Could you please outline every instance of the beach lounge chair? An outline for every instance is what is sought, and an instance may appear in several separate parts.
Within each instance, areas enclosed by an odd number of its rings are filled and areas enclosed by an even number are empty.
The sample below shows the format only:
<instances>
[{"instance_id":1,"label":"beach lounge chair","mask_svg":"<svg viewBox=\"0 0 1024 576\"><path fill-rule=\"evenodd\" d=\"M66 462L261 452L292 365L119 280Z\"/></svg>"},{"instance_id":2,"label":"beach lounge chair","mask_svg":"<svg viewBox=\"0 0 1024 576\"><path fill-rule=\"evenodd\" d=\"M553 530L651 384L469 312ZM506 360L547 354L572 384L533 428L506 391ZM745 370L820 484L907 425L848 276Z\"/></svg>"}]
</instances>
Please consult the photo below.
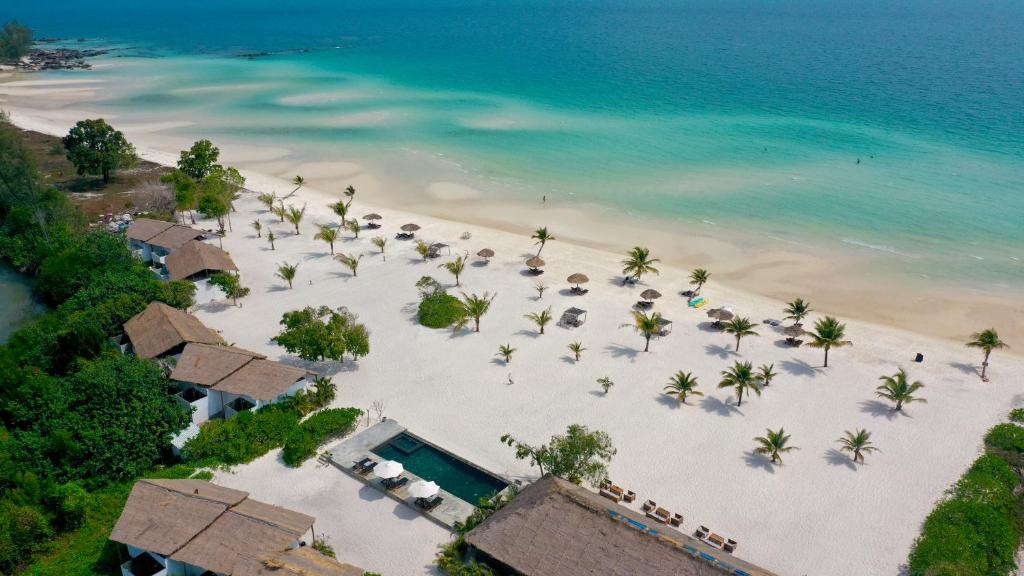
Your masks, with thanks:
<instances>
[{"instance_id":1,"label":"beach lounge chair","mask_svg":"<svg viewBox=\"0 0 1024 576\"><path fill-rule=\"evenodd\" d=\"M371 472L379 463L375 461L372 461L358 469L357 472L362 475L365 475Z\"/></svg>"},{"instance_id":2,"label":"beach lounge chair","mask_svg":"<svg viewBox=\"0 0 1024 576\"><path fill-rule=\"evenodd\" d=\"M422 510L427 511L432 510L438 506L443 502L443 498L440 496L435 496L429 499L425 498L421 498L417 499L416 503Z\"/></svg>"},{"instance_id":3,"label":"beach lounge chair","mask_svg":"<svg viewBox=\"0 0 1024 576\"><path fill-rule=\"evenodd\" d=\"M664 508L659 507L654 510L647 512L646 516L664 524L668 524L670 519L671 514Z\"/></svg>"},{"instance_id":4,"label":"beach lounge chair","mask_svg":"<svg viewBox=\"0 0 1024 576\"><path fill-rule=\"evenodd\" d=\"M716 548L722 549L725 544L725 538L715 533L711 533L705 540L705 542L712 546Z\"/></svg>"},{"instance_id":5,"label":"beach lounge chair","mask_svg":"<svg viewBox=\"0 0 1024 576\"><path fill-rule=\"evenodd\" d=\"M669 521L669 525L676 527L681 527L684 519L682 515L678 513L673 513L673 514Z\"/></svg>"},{"instance_id":6,"label":"beach lounge chair","mask_svg":"<svg viewBox=\"0 0 1024 576\"><path fill-rule=\"evenodd\" d=\"M631 490L627 490L623 496L623 501L627 503L631 503L635 501L636 497L636 493Z\"/></svg>"},{"instance_id":7,"label":"beach lounge chair","mask_svg":"<svg viewBox=\"0 0 1024 576\"><path fill-rule=\"evenodd\" d=\"M383 479L382 484L386 490L391 491L396 489L407 484L409 480L408 477L403 476L396 479Z\"/></svg>"},{"instance_id":8,"label":"beach lounge chair","mask_svg":"<svg viewBox=\"0 0 1024 576\"><path fill-rule=\"evenodd\" d=\"M706 526L700 525L696 531L695 530L694 536L699 539L702 540L707 537L710 531Z\"/></svg>"},{"instance_id":9,"label":"beach lounge chair","mask_svg":"<svg viewBox=\"0 0 1024 576\"><path fill-rule=\"evenodd\" d=\"M658 507L655 501L651 500L647 500L641 507L642 511L646 513L655 509Z\"/></svg>"},{"instance_id":10,"label":"beach lounge chair","mask_svg":"<svg viewBox=\"0 0 1024 576\"><path fill-rule=\"evenodd\" d=\"M731 539L727 539L723 547L724 551L729 553L733 553L737 547L738 543Z\"/></svg>"},{"instance_id":11,"label":"beach lounge chair","mask_svg":"<svg viewBox=\"0 0 1024 576\"><path fill-rule=\"evenodd\" d=\"M395 238L399 240L408 240L414 238L414 234L412 233L400 232L395 234Z\"/></svg>"},{"instance_id":12,"label":"beach lounge chair","mask_svg":"<svg viewBox=\"0 0 1024 576\"><path fill-rule=\"evenodd\" d=\"M599 495L612 500L616 502L621 502L624 495L622 489L614 485L611 485L606 488L601 488L599 491Z\"/></svg>"},{"instance_id":13,"label":"beach lounge chair","mask_svg":"<svg viewBox=\"0 0 1024 576\"><path fill-rule=\"evenodd\" d=\"M363 468L372 461L370 457L366 457L361 460L353 462L351 469L355 471Z\"/></svg>"}]
</instances>

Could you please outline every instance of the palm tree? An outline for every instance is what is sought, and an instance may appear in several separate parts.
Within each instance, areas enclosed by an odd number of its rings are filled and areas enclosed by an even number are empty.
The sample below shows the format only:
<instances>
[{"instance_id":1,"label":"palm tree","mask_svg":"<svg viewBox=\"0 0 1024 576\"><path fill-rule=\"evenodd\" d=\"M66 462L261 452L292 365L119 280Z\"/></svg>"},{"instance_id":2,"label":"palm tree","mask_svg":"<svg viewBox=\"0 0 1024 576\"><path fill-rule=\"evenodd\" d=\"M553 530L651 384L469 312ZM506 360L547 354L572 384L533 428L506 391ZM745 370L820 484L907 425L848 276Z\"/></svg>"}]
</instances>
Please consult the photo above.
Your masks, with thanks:
<instances>
[{"instance_id":1,"label":"palm tree","mask_svg":"<svg viewBox=\"0 0 1024 576\"><path fill-rule=\"evenodd\" d=\"M543 299L543 294L548 288L548 286L542 282L538 281L534 286L534 288L538 295L537 300Z\"/></svg>"},{"instance_id":2,"label":"palm tree","mask_svg":"<svg viewBox=\"0 0 1024 576\"><path fill-rule=\"evenodd\" d=\"M499 350L496 356L501 356L506 364L510 363L513 353L517 350L509 344L499 346Z\"/></svg>"},{"instance_id":3,"label":"palm tree","mask_svg":"<svg viewBox=\"0 0 1024 576\"><path fill-rule=\"evenodd\" d=\"M605 395L607 395L610 390L614 385L614 383L608 375L603 377L599 378L595 381L601 386Z\"/></svg>"},{"instance_id":4,"label":"palm tree","mask_svg":"<svg viewBox=\"0 0 1024 576\"><path fill-rule=\"evenodd\" d=\"M582 352L587 349L583 346L581 342L576 341L569 344L568 347L574 355L576 362L579 362L581 358Z\"/></svg>"},{"instance_id":5,"label":"palm tree","mask_svg":"<svg viewBox=\"0 0 1024 576\"><path fill-rule=\"evenodd\" d=\"M969 347L982 349L984 353L981 376L982 380L986 382L986 373L989 357L992 351L996 349L1002 349L1010 347L1006 343L1001 340L996 330L992 328L971 335L972 340L966 344Z\"/></svg>"},{"instance_id":6,"label":"palm tree","mask_svg":"<svg viewBox=\"0 0 1024 576\"><path fill-rule=\"evenodd\" d=\"M644 273L660 274L659 270L652 265L661 260L650 256L649 248L637 246L630 251L626 259L621 262L624 266L622 272L625 276L623 282L624 285L631 277L639 281Z\"/></svg>"},{"instance_id":7,"label":"palm tree","mask_svg":"<svg viewBox=\"0 0 1024 576\"><path fill-rule=\"evenodd\" d=\"M359 263L363 256L364 255L355 256L344 254L340 254L335 258L344 265L349 268L352 273L353 277L357 277L357 270Z\"/></svg>"},{"instance_id":8,"label":"palm tree","mask_svg":"<svg viewBox=\"0 0 1024 576\"><path fill-rule=\"evenodd\" d=\"M828 358L829 350L834 347L837 348L852 345L852 341L844 340L845 332L845 325L833 317L827 316L815 322L814 331L810 336L814 339L809 343L811 347L823 348L825 352L824 361L824 367L828 367Z\"/></svg>"},{"instance_id":9,"label":"palm tree","mask_svg":"<svg viewBox=\"0 0 1024 576\"><path fill-rule=\"evenodd\" d=\"M283 204L283 201L279 199L278 204L270 209L274 215L279 217L281 223L285 222L285 219L287 212Z\"/></svg>"},{"instance_id":10,"label":"palm tree","mask_svg":"<svg viewBox=\"0 0 1024 576\"><path fill-rule=\"evenodd\" d=\"M791 437L784 432L784 428L779 428L778 432L770 429L766 429L766 435L757 437L754 439L759 445L754 451L759 454L770 456L772 463L783 464L781 454L789 452L798 448L787 445Z\"/></svg>"},{"instance_id":11,"label":"palm tree","mask_svg":"<svg viewBox=\"0 0 1024 576\"><path fill-rule=\"evenodd\" d=\"M417 252L422 258L425 263L430 253L430 246L423 241L422 240L418 240L415 248Z\"/></svg>"},{"instance_id":12,"label":"palm tree","mask_svg":"<svg viewBox=\"0 0 1024 576\"><path fill-rule=\"evenodd\" d=\"M274 193L263 193L257 196L257 200L265 206L268 211L272 211L276 197Z\"/></svg>"},{"instance_id":13,"label":"palm tree","mask_svg":"<svg viewBox=\"0 0 1024 576\"><path fill-rule=\"evenodd\" d=\"M462 303L466 316L473 318L475 322L475 331L480 333L480 318L487 313L496 295L486 292L481 296L474 294L468 295L462 292Z\"/></svg>"},{"instance_id":14,"label":"palm tree","mask_svg":"<svg viewBox=\"0 0 1024 576\"><path fill-rule=\"evenodd\" d=\"M754 329L755 325L750 321L748 317L735 317L724 325L724 332L734 335L736 342L736 346L735 350L738 351L741 339L746 336L755 336L760 335Z\"/></svg>"},{"instance_id":15,"label":"palm tree","mask_svg":"<svg viewBox=\"0 0 1024 576\"><path fill-rule=\"evenodd\" d=\"M557 239L549 233L547 227L542 227L534 231L536 232L530 238L538 241L534 244L541 246L538 250L537 256L539 256L547 241L552 241Z\"/></svg>"},{"instance_id":16,"label":"palm tree","mask_svg":"<svg viewBox=\"0 0 1024 576\"><path fill-rule=\"evenodd\" d=\"M299 224L300 224L304 216L306 209L306 204L300 209L293 206L289 206L285 214L286 219L295 227L296 235L300 234Z\"/></svg>"},{"instance_id":17,"label":"palm tree","mask_svg":"<svg viewBox=\"0 0 1024 576\"><path fill-rule=\"evenodd\" d=\"M703 285L709 281L710 274L707 270L699 268L692 271L690 277L690 282L692 285L696 285L695 293L699 293Z\"/></svg>"},{"instance_id":18,"label":"palm tree","mask_svg":"<svg viewBox=\"0 0 1024 576\"><path fill-rule=\"evenodd\" d=\"M722 378L717 388L733 388L737 396L738 401L737 406L741 406L744 393L752 392L759 396L761 395L760 383L756 375L754 374L751 362L742 362L736 361L732 367L726 370L721 372Z\"/></svg>"},{"instance_id":19,"label":"palm tree","mask_svg":"<svg viewBox=\"0 0 1024 576\"><path fill-rule=\"evenodd\" d=\"M257 233L258 238L261 238L262 225L260 221L257 219L258 220L254 220L251 224L252 227Z\"/></svg>"},{"instance_id":20,"label":"palm tree","mask_svg":"<svg viewBox=\"0 0 1024 576\"><path fill-rule=\"evenodd\" d=\"M305 182L304 178L300 175L296 175L292 180L292 184L296 186L291 193L288 194L287 197L291 197L303 186Z\"/></svg>"},{"instance_id":21,"label":"palm tree","mask_svg":"<svg viewBox=\"0 0 1024 576\"><path fill-rule=\"evenodd\" d=\"M545 325L552 320L551 309L549 306L548 308L538 313L531 313L523 316L528 319L529 319L538 325L540 334L544 335Z\"/></svg>"},{"instance_id":22,"label":"palm tree","mask_svg":"<svg viewBox=\"0 0 1024 576\"><path fill-rule=\"evenodd\" d=\"M354 237L358 239L361 227L358 220L354 219L349 221L347 226L350 231L354 234Z\"/></svg>"},{"instance_id":23,"label":"palm tree","mask_svg":"<svg viewBox=\"0 0 1024 576\"><path fill-rule=\"evenodd\" d=\"M649 344L652 337L658 334L661 330L662 315L658 312L647 313L642 311L632 311L633 319L633 323L623 325L632 327L645 338L645 346L644 351L649 353Z\"/></svg>"},{"instance_id":24,"label":"palm tree","mask_svg":"<svg viewBox=\"0 0 1024 576\"><path fill-rule=\"evenodd\" d=\"M374 245L380 249L383 259L386 263L386 258L385 249L387 242L387 238L382 236L378 236L371 239Z\"/></svg>"},{"instance_id":25,"label":"palm tree","mask_svg":"<svg viewBox=\"0 0 1024 576\"><path fill-rule=\"evenodd\" d=\"M270 245L272 251L275 250L275 246L274 242L276 238L276 237L271 229L268 233L267 239Z\"/></svg>"},{"instance_id":26,"label":"palm tree","mask_svg":"<svg viewBox=\"0 0 1024 576\"><path fill-rule=\"evenodd\" d=\"M787 307L783 310L786 315L784 319L792 319L795 324L801 324L804 318L806 318L812 310L809 303L800 298L796 298L796 299L788 303Z\"/></svg>"},{"instance_id":27,"label":"palm tree","mask_svg":"<svg viewBox=\"0 0 1024 576\"><path fill-rule=\"evenodd\" d=\"M840 450L852 453L853 462L864 463L864 454L875 452L880 450L874 446L870 439L871 433L865 429L858 429L854 431L844 431L844 437L839 438L837 442L841 445Z\"/></svg>"},{"instance_id":28,"label":"palm tree","mask_svg":"<svg viewBox=\"0 0 1024 576\"><path fill-rule=\"evenodd\" d=\"M356 189L352 185L348 185L343 192L344 196L347 198L346 207L351 205L352 202L356 193Z\"/></svg>"},{"instance_id":29,"label":"palm tree","mask_svg":"<svg viewBox=\"0 0 1024 576\"><path fill-rule=\"evenodd\" d=\"M923 388L924 384L919 381L909 382L906 371L901 367L893 376L882 376L878 379L884 383L876 388L876 396L895 402L894 411L902 411L902 404L916 402L926 403L927 401L923 398L915 397L914 393Z\"/></svg>"},{"instance_id":30,"label":"palm tree","mask_svg":"<svg viewBox=\"0 0 1024 576\"><path fill-rule=\"evenodd\" d=\"M334 256L334 244L338 238L338 230L324 225L318 225L319 232L314 237L315 240L322 240L328 243L330 247L330 254Z\"/></svg>"},{"instance_id":31,"label":"palm tree","mask_svg":"<svg viewBox=\"0 0 1024 576\"><path fill-rule=\"evenodd\" d=\"M467 257L465 256L459 256L454 260L441 264L438 268L443 268L453 275L456 281L456 287L460 287L460 276L464 270Z\"/></svg>"},{"instance_id":32,"label":"palm tree","mask_svg":"<svg viewBox=\"0 0 1024 576\"><path fill-rule=\"evenodd\" d=\"M778 374L774 370L774 363L769 364L764 364L759 367L756 376L764 387L769 386L771 382Z\"/></svg>"},{"instance_id":33,"label":"palm tree","mask_svg":"<svg viewBox=\"0 0 1024 576\"><path fill-rule=\"evenodd\" d=\"M335 203L330 205L330 207L335 214L341 218L341 225L346 227L347 221L348 205L341 201Z\"/></svg>"},{"instance_id":34,"label":"palm tree","mask_svg":"<svg viewBox=\"0 0 1024 576\"><path fill-rule=\"evenodd\" d=\"M686 399L688 395L701 396L705 395L696 389L698 384L697 378L690 373L680 370L670 378L669 382L664 388L665 393L679 400L680 403L686 404Z\"/></svg>"},{"instance_id":35,"label":"palm tree","mask_svg":"<svg viewBox=\"0 0 1024 576\"><path fill-rule=\"evenodd\" d=\"M284 280L288 283L289 289L293 288L293 281L296 276L297 270L300 263L292 264L285 262L278 266L275 276Z\"/></svg>"}]
</instances>

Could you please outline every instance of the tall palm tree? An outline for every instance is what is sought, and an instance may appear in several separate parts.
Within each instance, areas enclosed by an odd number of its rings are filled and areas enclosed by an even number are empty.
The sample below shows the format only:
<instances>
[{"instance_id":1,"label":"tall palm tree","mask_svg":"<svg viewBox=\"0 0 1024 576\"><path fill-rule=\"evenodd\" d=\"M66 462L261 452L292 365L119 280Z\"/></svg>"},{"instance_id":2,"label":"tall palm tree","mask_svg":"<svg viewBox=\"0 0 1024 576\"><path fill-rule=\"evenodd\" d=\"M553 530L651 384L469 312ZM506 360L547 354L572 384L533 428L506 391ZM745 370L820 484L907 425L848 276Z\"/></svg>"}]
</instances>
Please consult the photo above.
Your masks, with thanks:
<instances>
[{"instance_id":1,"label":"tall palm tree","mask_svg":"<svg viewBox=\"0 0 1024 576\"><path fill-rule=\"evenodd\" d=\"M759 436L754 439L759 445L754 451L759 454L770 456L772 464L777 463L782 466L782 454L799 448L787 445L792 437L785 433L784 428L780 428L776 431L767 428L765 436Z\"/></svg>"},{"instance_id":2,"label":"tall palm tree","mask_svg":"<svg viewBox=\"0 0 1024 576\"><path fill-rule=\"evenodd\" d=\"M758 332L754 330L755 325L750 321L748 317L735 317L724 325L724 331L734 336L736 340L736 345L735 350L738 351L741 339L746 336L759 336Z\"/></svg>"},{"instance_id":3,"label":"tall palm tree","mask_svg":"<svg viewBox=\"0 0 1024 576\"><path fill-rule=\"evenodd\" d=\"M371 239L374 245L380 249L383 259L386 263L386 258L385 249L387 242L387 238L382 236L378 236Z\"/></svg>"},{"instance_id":4,"label":"tall palm tree","mask_svg":"<svg viewBox=\"0 0 1024 576\"><path fill-rule=\"evenodd\" d=\"M305 182L304 178L300 175L296 175L292 180L292 184L296 186L290 194L289 192L289 197L293 195L303 186Z\"/></svg>"},{"instance_id":5,"label":"tall palm tree","mask_svg":"<svg viewBox=\"0 0 1024 576\"><path fill-rule=\"evenodd\" d=\"M475 325L475 331L480 333L480 318L488 312L493 301L497 295L486 292L481 296L474 294L468 295L462 292L462 304L467 317L473 318Z\"/></svg>"},{"instance_id":6,"label":"tall palm tree","mask_svg":"<svg viewBox=\"0 0 1024 576\"><path fill-rule=\"evenodd\" d=\"M732 367L721 372L722 378L717 388L733 388L738 400L737 406L741 406L744 394L752 392L760 397L761 392L759 380L753 371L752 363L748 362L742 362L736 361Z\"/></svg>"},{"instance_id":7,"label":"tall palm tree","mask_svg":"<svg viewBox=\"0 0 1024 576\"><path fill-rule=\"evenodd\" d=\"M421 240L417 240L415 248L416 252L421 256L424 262L426 261L430 253L430 246Z\"/></svg>"},{"instance_id":8,"label":"tall palm tree","mask_svg":"<svg viewBox=\"0 0 1024 576\"><path fill-rule=\"evenodd\" d=\"M356 189L352 185L348 185L343 192L344 195L347 199L346 206L350 206L354 199L356 193Z\"/></svg>"},{"instance_id":9,"label":"tall palm tree","mask_svg":"<svg viewBox=\"0 0 1024 576\"><path fill-rule=\"evenodd\" d=\"M972 340L965 344L969 347L982 349L984 353L981 376L982 380L986 380L986 373L989 357L992 351L996 349L1002 349L1010 347L1006 343L1001 340L997 332L994 328L990 328L972 335Z\"/></svg>"},{"instance_id":10,"label":"tall palm tree","mask_svg":"<svg viewBox=\"0 0 1024 576\"><path fill-rule=\"evenodd\" d=\"M254 230L258 232L257 233L258 239L262 237L261 233L262 229L262 223L257 219L252 222L251 225Z\"/></svg>"},{"instance_id":11,"label":"tall palm tree","mask_svg":"<svg viewBox=\"0 0 1024 576\"><path fill-rule=\"evenodd\" d=\"M294 226L297 235L300 234L299 224L300 224L304 216L306 209L306 204L300 209L293 206L289 206L285 214L286 219Z\"/></svg>"},{"instance_id":12,"label":"tall palm tree","mask_svg":"<svg viewBox=\"0 0 1024 576\"><path fill-rule=\"evenodd\" d=\"M660 261L660 259L650 257L650 252L648 248L637 246L630 250L626 259L621 262L624 266L622 272L625 276L623 282L624 285L630 278L635 278L638 282L644 273L659 274L659 270L652 265Z\"/></svg>"},{"instance_id":13,"label":"tall palm tree","mask_svg":"<svg viewBox=\"0 0 1024 576\"><path fill-rule=\"evenodd\" d=\"M361 227L357 219L353 219L348 222L347 226L349 230L354 234L354 237L358 239Z\"/></svg>"},{"instance_id":14,"label":"tall palm tree","mask_svg":"<svg viewBox=\"0 0 1024 576\"><path fill-rule=\"evenodd\" d=\"M580 341L574 341L567 346L574 355L576 362L579 362L582 354L586 349Z\"/></svg>"},{"instance_id":15,"label":"tall palm tree","mask_svg":"<svg viewBox=\"0 0 1024 576\"><path fill-rule=\"evenodd\" d=\"M269 229L267 239L270 245L272 251L275 250L275 241L276 237L271 229L270 231Z\"/></svg>"},{"instance_id":16,"label":"tall palm tree","mask_svg":"<svg viewBox=\"0 0 1024 576\"><path fill-rule=\"evenodd\" d=\"M356 256L344 254L339 254L336 258L344 265L349 268L352 273L353 277L357 277L357 270L359 263L363 256L363 255Z\"/></svg>"},{"instance_id":17,"label":"tall palm tree","mask_svg":"<svg viewBox=\"0 0 1024 576\"><path fill-rule=\"evenodd\" d=\"M680 370L670 378L669 382L664 388L665 393L678 399L681 403L686 404L686 400L687 396L704 396L704 394L696 389L698 384L697 378L690 373Z\"/></svg>"},{"instance_id":18,"label":"tall palm tree","mask_svg":"<svg viewBox=\"0 0 1024 576\"><path fill-rule=\"evenodd\" d=\"M456 287L460 287L460 275L463 273L467 259L467 256L457 256L454 260L441 264L438 268L443 268L453 275L456 281Z\"/></svg>"},{"instance_id":19,"label":"tall palm tree","mask_svg":"<svg viewBox=\"0 0 1024 576\"><path fill-rule=\"evenodd\" d=\"M864 454L880 451L871 441L871 433L867 430L862 428L851 431L844 431L844 436L836 441L841 445L840 450L850 452L855 463L864 463Z\"/></svg>"},{"instance_id":20,"label":"tall palm tree","mask_svg":"<svg viewBox=\"0 0 1024 576\"><path fill-rule=\"evenodd\" d=\"M512 356L516 350L516 348L514 348L509 344L505 344L500 346L499 347L499 352L495 355L502 357L505 363L507 364L511 362Z\"/></svg>"},{"instance_id":21,"label":"tall palm tree","mask_svg":"<svg viewBox=\"0 0 1024 576\"><path fill-rule=\"evenodd\" d=\"M274 193L262 193L257 196L257 200L265 206L268 211L272 211L276 197Z\"/></svg>"},{"instance_id":22,"label":"tall palm tree","mask_svg":"<svg viewBox=\"0 0 1024 576\"><path fill-rule=\"evenodd\" d=\"M335 214L341 219L341 225L346 227L347 221L348 205L341 201L335 203L330 205L330 207Z\"/></svg>"},{"instance_id":23,"label":"tall palm tree","mask_svg":"<svg viewBox=\"0 0 1024 576\"><path fill-rule=\"evenodd\" d=\"M551 309L550 307L538 313L531 313L523 316L528 319L529 319L538 325L540 335L544 334L545 327L552 319Z\"/></svg>"},{"instance_id":24,"label":"tall palm tree","mask_svg":"<svg viewBox=\"0 0 1024 576\"><path fill-rule=\"evenodd\" d=\"M774 370L774 363L764 364L759 367L756 376L764 387L769 386L771 382L778 374Z\"/></svg>"},{"instance_id":25,"label":"tall palm tree","mask_svg":"<svg viewBox=\"0 0 1024 576\"><path fill-rule=\"evenodd\" d=\"M647 313L642 311L632 311L633 319L633 323L623 325L634 328L638 332L645 338L645 346L644 351L649 353L649 344L651 339L661 331L661 327L662 315L658 312Z\"/></svg>"},{"instance_id":26,"label":"tall palm tree","mask_svg":"<svg viewBox=\"0 0 1024 576\"><path fill-rule=\"evenodd\" d=\"M287 211L283 204L283 201L279 199L278 204L271 208L271 212L276 216L279 217L281 223L285 222Z\"/></svg>"},{"instance_id":27,"label":"tall palm tree","mask_svg":"<svg viewBox=\"0 0 1024 576\"><path fill-rule=\"evenodd\" d=\"M328 243L330 247L330 254L334 256L334 244L338 239L338 229L329 227L325 225L318 225L319 232L314 237L315 240L322 240Z\"/></svg>"},{"instance_id":28,"label":"tall palm tree","mask_svg":"<svg viewBox=\"0 0 1024 576\"><path fill-rule=\"evenodd\" d=\"M540 246L536 255L539 256L544 247L546 242L556 240L554 236L549 233L547 227L541 227L535 231L531 238L537 240L535 244Z\"/></svg>"},{"instance_id":29,"label":"tall palm tree","mask_svg":"<svg viewBox=\"0 0 1024 576\"><path fill-rule=\"evenodd\" d=\"M823 348L825 352L824 359L824 367L828 367L828 356L830 348L837 348L852 345L852 341L844 340L845 334L845 325L833 317L827 316L815 322L814 331L811 335L813 339L808 345L818 348Z\"/></svg>"},{"instance_id":30,"label":"tall palm tree","mask_svg":"<svg viewBox=\"0 0 1024 576\"><path fill-rule=\"evenodd\" d=\"M796 298L796 299L788 303L784 311L786 315L784 319L792 319L795 324L801 324L804 318L806 318L812 310L809 303L800 298Z\"/></svg>"},{"instance_id":31,"label":"tall palm tree","mask_svg":"<svg viewBox=\"0 0 1024 576\"><path fill-rule=\"evenodd\" d=\"M923 383L919 381L909 382L907 372L901 367L893 376L882 376L878 379L884 383L876 388L876 396L895 402L894 411L902 411L903 404L908 404L914 402L927 403L926 399L914 396L914 393L925 387Z\"/></svg>"},{"instance_id":32,"label":"tall palm tree","mask_svg":"<svg viewBox=\"0 0 1024 576\"><path fill-rule=\"evenodd\" d=\"M710 277L710 273L704 269L699 268L692 271L690 277L690 285L696 285L695 293L699 293L703 285L707 283Z\"/></svg>"},{"instance_id":33,"label":"tall palm tree","mask_svg":"<svg viewBox=\"0 0 1024 576\"><path fill-rule=\"evenodd\" d=\"M275 276L284 280L288 283L289 289L293 288L293 280L295 279L299 263L291 264L284 262L278 266Z\"/></svg>"}]
</instances>

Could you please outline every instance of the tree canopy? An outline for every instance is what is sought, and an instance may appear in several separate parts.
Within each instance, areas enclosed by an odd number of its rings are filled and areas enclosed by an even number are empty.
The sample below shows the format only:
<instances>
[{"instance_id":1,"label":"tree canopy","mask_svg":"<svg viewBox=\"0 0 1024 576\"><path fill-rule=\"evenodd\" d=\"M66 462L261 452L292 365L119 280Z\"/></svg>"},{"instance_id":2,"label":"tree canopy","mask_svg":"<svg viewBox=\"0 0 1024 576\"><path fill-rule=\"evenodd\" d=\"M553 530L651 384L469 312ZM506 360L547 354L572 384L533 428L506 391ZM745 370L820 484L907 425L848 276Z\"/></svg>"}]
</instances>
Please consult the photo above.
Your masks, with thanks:
<instances>
[{"instance_id":1,"label":"tree canopy","mask_svg":"<svg viewBox=\"0 0 1024 576\"><path fill-rule=\"evenodd\" d=\"M63 143L69 161L74 164L79 175L100 175L105 183L109 181L113 174L119 169L131 167L138 161L134 146L128 142L123 133L114 129L103 119L88 119L77 122L63 139Z\"/></svg>"},{"instance_id":2,"label":"tree canopy","mask_svg":"<svg viewBox=\"0 0 1024 576\"><path fill-rule=\"evenodd\" d=\"M6 23L0 31L0 60L10 62L19 60L23 56L27 54L33 43L33 37L32 30L28 27L12 19Z\"/></svg>"},{"instance_id":3,"label":"tree canopy","mask_svg":"<svg viewBox=\"0 0 1024 576\"><path fill-rule=\"evenodd\" d=\"M303 309L284 313L280 322L284 327L279 335L271 340L305 360L312 361L323 361L327 359L342 361L344 353L349 351L356 359L369 353L369 333L363 325L357 323L355 315L343 308L335 310L325 306L307 307Z\"/></svg>"},{"instance_id":4,"label":"tree canopy","mask_svg":"<svg viewBox=\"0 0 1024 576\"><path fill-rule=\"evenodd\" d=\"M553 435L548 444L534 446L518 441L509 434L502 435L501 441L515 449L517 459L530 459L532 464L538 466L542 475L550 473L580 485L585 480L595 485L607 477L607 467L616 452L610 437L606 432L598 430L591 431L588 427L578 424L572 424L567 427L565 435Z\"/></svg>"}]
</instances>

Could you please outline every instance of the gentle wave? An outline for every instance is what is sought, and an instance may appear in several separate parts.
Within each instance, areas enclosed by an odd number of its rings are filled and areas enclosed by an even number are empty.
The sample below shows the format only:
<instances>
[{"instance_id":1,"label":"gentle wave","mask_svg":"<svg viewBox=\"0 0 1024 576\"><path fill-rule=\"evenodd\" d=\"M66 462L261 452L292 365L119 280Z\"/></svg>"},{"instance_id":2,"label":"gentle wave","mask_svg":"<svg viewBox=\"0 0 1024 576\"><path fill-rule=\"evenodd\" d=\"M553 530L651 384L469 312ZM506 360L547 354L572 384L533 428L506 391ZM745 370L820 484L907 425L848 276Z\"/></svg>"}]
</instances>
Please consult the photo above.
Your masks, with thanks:
<instances>
[{"instance_id":1,"label":"gentle wave","mask_svg":"<svg viewBox=\"0 0 1024 576\"><path fill-rule=\"evenodd\" d=\"M916 257L912 254L903 252L891 246L875 244L852 238L843 238L841 241L845 244L859 247L900 256L911 258Z\"/></svg>"}]
</instances>

